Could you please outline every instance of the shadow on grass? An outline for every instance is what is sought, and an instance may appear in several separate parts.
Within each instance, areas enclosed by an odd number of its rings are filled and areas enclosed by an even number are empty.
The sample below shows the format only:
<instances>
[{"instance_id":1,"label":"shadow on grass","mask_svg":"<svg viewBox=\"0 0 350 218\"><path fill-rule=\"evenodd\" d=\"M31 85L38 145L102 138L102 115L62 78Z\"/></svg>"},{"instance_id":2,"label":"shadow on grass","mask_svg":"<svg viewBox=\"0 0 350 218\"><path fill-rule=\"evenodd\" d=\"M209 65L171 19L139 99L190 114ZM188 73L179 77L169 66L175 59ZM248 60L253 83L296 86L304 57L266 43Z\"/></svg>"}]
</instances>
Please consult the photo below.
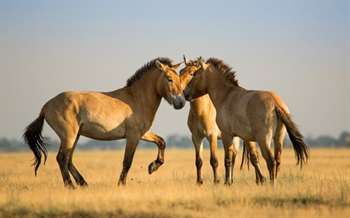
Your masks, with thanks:
<instances>
[{"instance_id":1,"label":"shadow on grass","mask_svg":"<svg viewBox=\"0 0 350 218\"><path fill-rule=\"evenodd\" d=\"M287 198L288 197L283 198L283 197L278 198L259 197L254 199L255 204L264 206L267 205L272 205L276 207L296 206L300 207L301 206L318 206L325 205L323 206L342 207L348 207L350 206L348 202L339 200L326 200L318 197L312 196L303 196L299 197L295 197Z\"/></svg>"},{"instance_id":2,"label":"shadow on grass","mask_svg":"<svg viewBox=\"0 0 350 218\"><path fill-rule=\"evenodd\" d=\"M35 217L42 218L46 217L55 218L84 218L107 217L130 218L156 218L160 217L169 218L174 217L167 214L151 212L146 212L142 211L136 212L130 212L119 209L114 211L108 212L101 212L85 210L75 210L71 212L64 211L55 209L49 210L38 211L34 211L28 208L21 207L8 209L5 207L0 207L0 217L14 218L31 217Z\"/></svg>"}]
</instances>

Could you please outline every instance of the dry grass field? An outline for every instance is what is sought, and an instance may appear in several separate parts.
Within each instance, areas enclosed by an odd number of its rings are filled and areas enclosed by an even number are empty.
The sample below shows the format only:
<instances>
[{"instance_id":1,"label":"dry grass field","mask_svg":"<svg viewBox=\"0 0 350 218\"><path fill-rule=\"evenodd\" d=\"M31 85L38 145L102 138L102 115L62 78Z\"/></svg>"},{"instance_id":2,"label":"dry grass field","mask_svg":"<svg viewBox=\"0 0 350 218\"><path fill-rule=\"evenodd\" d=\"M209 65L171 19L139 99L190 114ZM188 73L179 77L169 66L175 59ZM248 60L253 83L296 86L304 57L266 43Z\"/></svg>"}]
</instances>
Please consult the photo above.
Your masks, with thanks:
<instances>
[{"instance_id":1,"label":"dry grass field","mask_svg":"<svg viewBox=\"0 0 350 218\"><path fill-rule=\"evenodd\" d=\"M204 183L201 187L195 184L194 150L184 150L168 149L166 153L166 160L165 165L152 175L148 175L147 170L148 163L156 157L156 150L145 150L139 149L136 153L133 165L130 171L126 187L117 187L116 183L120 172L123 152L118 150L84 152L79 150L75 154L75 162L89 184L88 188L72 190L65 189L61 180L61 176L55 159L56 153L50 153L48 161L45 166L41 166L38 177L34 177L33 169L29 166L33 157L31 153L0 153L0 217L217 217L338 217L350 217L350 150L342 149L312 149L311 159L308 165L301 171L296 167L293 151L286 149L283 154L282 169L276 186L272 187L268 184L256 187L253 169L240 171L236 165L234 184L229 187L223 186L223 151L219 152L220 162L219 170L222 182L218 185L213 185L208 150L204 150L204 158L203 171ZM263 163L265 175L267 175L265 163Z\"/></svg>"}]
</instances>

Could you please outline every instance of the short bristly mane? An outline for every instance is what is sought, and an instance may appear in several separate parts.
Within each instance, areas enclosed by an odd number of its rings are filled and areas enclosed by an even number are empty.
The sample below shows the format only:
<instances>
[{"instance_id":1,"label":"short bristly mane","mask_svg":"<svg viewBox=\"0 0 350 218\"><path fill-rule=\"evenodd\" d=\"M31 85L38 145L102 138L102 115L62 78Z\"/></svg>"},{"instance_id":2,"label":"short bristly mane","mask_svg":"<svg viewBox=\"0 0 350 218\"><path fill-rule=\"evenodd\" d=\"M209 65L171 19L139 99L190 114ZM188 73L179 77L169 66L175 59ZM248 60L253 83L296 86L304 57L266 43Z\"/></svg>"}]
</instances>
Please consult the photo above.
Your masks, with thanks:
<instances>
[{"instance_id":1,"label":"short bristly mane","mask_svg":"<svg viewBox=\"0 0 350 218\"><path fill-rule=\"evenodd\" d=\"M238 80L236 78L236 72L231 69L233 68L230 67L221 60L216 58L209 58L206 62L206 63L211 65L217 69L219 71L224 74L225 78L232 84L236 86L239 86Z\"/></svg>"},{"instance_id":2,"label":"short bristly mane","mask_svg":"<svg viewBox=\"0 0 350 218\"><path fill-rule=\"evenodd\" d=\"M170 58L163 57L159 57L150 61L137 70L127 81L126 87L127 85L127 87L132 85L135 81L139 80L144 74L150 71L157 66L155 64L156 60L157 60L161 62L163 64L170 65L168 66L172 65L172 60L168 59Z\"/></svg>"}]
</instances>

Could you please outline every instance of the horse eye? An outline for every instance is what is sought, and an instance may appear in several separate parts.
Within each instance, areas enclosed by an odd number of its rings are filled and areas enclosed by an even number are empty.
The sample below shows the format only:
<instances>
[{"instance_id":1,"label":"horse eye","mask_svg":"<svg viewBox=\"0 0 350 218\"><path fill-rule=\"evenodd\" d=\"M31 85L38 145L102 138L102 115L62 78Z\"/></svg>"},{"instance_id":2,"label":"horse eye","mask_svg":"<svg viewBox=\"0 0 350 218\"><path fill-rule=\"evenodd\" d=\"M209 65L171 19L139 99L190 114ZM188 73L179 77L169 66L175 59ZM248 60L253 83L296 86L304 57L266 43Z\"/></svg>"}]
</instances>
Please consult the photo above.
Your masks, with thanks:
<instances>
[{"instance_id":1,"label":"horse eye","mask_svg":"<svg viewBox=\"0 0 350 218\"><path fill-rule=\"evenodd\" d=\"M174 81L170 78L167 78L169 82L173 82Z\"/></svg>"}]
</instances>

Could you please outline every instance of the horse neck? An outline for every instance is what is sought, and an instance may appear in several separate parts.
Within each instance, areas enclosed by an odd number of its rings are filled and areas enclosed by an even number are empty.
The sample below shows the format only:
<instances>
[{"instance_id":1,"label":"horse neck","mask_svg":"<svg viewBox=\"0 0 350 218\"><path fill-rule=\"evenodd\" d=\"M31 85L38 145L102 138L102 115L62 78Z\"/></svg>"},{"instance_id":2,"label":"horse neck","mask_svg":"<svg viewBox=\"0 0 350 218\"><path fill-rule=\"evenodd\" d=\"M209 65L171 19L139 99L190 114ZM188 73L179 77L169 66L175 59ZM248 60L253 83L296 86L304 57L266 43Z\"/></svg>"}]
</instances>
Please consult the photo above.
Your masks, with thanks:
<instances>
[{"instance_id":1,"label":"horse neck","mask_svg":"<svg viewBox=\"0 0 350 218\"><path fill-rule=\"evenodd\" d=\"M207 86L208 93L216 109L217 108L221 108L221 107L227 100L227 96L232 93L236 93L240 92L245 89L239 86L229 84L229 81L226 81L226 79L222 73L213 71L209 73L208 73L206 79L208 83ZM229 99L232 100L234 99Z\"/></svg>"},{"instance_id":2,"label":"horse neck","mask_svg":"<svg viewBox=\"0 0 350 218\"><path fill-rule=\"evenodd\" d=\"M129 88L130 92L132 95L135 101L145 113L153 117L154 117L155 114L160 104L162 97L158 92L157 88L157 84L160 73L158 70L153 70L152 72L148 72L144 74L141 78L133 83Z\"/></svg>"},{"instance_id":3,"label":"horse neck","mask_svg":"<svg viewBox=\"0 0 350 218\"><path fill-rule=\"evenodd\" d=\"M209 105L207 101L210 101L210 99L208 95L204 95L202 96L197 98L190 102L190 106L192 111L198 114L202 111L207 109L207 105Z\"/></svg>"}]
</instances>

